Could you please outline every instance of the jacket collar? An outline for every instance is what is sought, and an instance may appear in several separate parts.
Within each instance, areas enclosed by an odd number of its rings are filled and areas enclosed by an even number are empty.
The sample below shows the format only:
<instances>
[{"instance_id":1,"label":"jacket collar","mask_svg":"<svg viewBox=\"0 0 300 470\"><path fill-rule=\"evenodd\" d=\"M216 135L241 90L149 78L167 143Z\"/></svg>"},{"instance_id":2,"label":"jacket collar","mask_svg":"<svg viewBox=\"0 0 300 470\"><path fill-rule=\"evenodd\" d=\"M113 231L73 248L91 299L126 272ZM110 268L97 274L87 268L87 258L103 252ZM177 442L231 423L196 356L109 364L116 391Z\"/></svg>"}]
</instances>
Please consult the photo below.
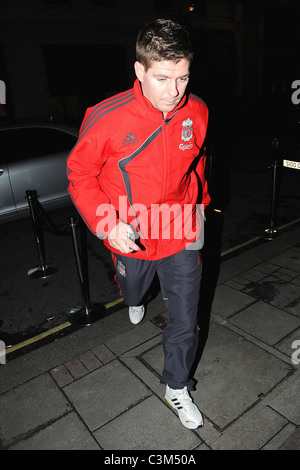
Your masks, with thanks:
<instances>
[{"instance_id":1,"label":"jacket collar","mask_svg":"<svg viewBox=\"0 0 300 470\"><path fill-rule=\"evenodd\" d=\"M152 112L153 117L157 119L161 119L162 117L162 112L157 109L153 107L152 103L146 98L142 91L141 84L140 82L137 78L134 83L134 93L135 97L140 105L147 109L151 114ZM185 94L182 99L178 104L174 110L168 113L167 118L168 119L172 117L177 111L179 109L185 105L187 98Z\"/></svg>"}]
</instances>

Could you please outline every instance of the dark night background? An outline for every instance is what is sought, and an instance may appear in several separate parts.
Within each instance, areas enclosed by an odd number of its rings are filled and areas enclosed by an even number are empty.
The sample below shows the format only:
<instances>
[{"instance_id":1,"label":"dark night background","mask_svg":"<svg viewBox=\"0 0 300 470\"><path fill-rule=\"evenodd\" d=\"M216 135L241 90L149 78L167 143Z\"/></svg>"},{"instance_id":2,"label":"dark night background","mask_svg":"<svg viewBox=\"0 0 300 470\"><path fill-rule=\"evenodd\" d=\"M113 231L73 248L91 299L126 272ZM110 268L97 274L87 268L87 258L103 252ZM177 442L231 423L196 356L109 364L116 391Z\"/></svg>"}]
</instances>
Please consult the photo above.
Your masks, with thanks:
<instances>
[{"instance_id":1,"label":"dark night background","mask_svg":"<svg viewBox=\"0 0 300 470\"><path fill-rule=\"evenodd\" d=\"M299 0L197 0L193 2L186 0L140 2L136 0L124 2L116 0L31 0L27 1L3 0L0 7L0 79L5 81L7 90L6 120L52 119L68 122L80 122L85 109L112 94L131 87L134 79L133 66L135 41L138 30L145 22L156 17L170 17L184 24L190 32L195 51L191 89L208 103L212 115L221 112L231 116L255 109L256 119L273 108L284 108L287 113L291 107L291 83L300 77L299 48L297 34L299 23Z\"/></svg>"}]
</instances>

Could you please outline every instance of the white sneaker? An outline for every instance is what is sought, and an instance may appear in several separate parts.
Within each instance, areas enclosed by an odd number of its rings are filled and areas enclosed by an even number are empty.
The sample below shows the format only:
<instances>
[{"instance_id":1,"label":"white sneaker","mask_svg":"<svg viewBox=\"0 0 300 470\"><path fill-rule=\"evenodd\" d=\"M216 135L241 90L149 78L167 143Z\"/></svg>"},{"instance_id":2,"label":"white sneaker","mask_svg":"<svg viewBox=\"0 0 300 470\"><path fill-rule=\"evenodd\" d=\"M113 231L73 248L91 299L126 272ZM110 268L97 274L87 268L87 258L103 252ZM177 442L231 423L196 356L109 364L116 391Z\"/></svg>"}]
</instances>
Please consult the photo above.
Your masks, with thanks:
<instances>
[{"instance_id":1,"label":"white sneaker","mask_svg":"<svg viewBox=\"0 0 300 470\"><path fill-rule=\"evenodd\" d=\"M131 323L136 324L140 323L141 322L143 318L145 313L145 309L144 305L140 305L142 306L130 306L129 309L129 316Z\"/></svg>"},{"instance_id":2,"label":"white sneaker","mask_svg":"<svg viewBox=\"0 0 300 470\"><path fill-rule=\"evenodd\" d=\"M180 389L176 390L172 389L167 385L166 389L165 400L167 404L178 412L179 418L183 425L189 429L197 429L198 427L203 425L203 419L201 414L199 410L192 400L188 392L187 387Z\"/></svg>"}]
</instances>

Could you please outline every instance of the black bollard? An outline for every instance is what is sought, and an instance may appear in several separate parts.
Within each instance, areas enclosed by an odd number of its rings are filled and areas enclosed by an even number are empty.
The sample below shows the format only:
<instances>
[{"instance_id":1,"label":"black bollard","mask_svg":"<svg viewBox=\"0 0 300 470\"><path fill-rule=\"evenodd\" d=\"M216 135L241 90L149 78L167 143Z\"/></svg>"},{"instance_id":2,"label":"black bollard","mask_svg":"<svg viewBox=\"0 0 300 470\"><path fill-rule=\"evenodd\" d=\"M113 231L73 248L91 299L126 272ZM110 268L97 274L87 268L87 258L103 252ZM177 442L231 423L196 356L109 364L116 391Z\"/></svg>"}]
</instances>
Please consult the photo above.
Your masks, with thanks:
<instances>
[{"instance_id":1,"label":"black bollard","mask_svg":"<svg viewBox=\"0 0 300 470\"><path fill-rule=\"evenodd\" d=\"M26 198L28 201L32 223L32 225L40 263L40 266L33 268L28 271L28 276L33 279L44 279L49 277L57 272L58 270L57 266L52 264L46 264L45 257L44 237L43 232L43 225L41 219L40 219L38 210L36 209L38 201L37 198L37 192L34 190L26 190Z\"/></svg>"},{"instance_id":2,"label":"black bollard","mask_svg":"<svg viewBox=\"0 0 300 470\"><path fill-rule=\"evenodd\" d=\"M83 326L89 326L93 323L106 315L106 307L102 304L90 302L88 271L87 245L86 236L86 228L82 221L79 223L75 217L69 217L68 223L71 233L72 239L79 284L82 300L82 304L71 309L68 315L68 319L70 323ZM80 227L80 244L78 238L78 227Z\"/></svg>"}]
</instances>

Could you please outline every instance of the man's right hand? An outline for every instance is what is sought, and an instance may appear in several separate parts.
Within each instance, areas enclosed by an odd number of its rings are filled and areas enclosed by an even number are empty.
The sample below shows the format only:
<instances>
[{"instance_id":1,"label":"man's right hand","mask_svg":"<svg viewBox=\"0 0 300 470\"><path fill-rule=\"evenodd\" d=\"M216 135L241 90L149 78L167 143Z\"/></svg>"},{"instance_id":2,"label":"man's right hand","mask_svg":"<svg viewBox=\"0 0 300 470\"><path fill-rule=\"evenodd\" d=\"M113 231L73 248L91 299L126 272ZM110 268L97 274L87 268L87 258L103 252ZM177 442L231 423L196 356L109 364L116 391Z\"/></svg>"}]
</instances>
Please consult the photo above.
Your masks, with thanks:
<instances>
[{"instance_id":1,"label":"man's right hand","mask_svg":"<svg viewBox=\"0 0 300 470\"><path fill-rule=\"evenodd\" d=\"M130 233L134 236L133 230L132 230L131 226L121 221L113 228L108 236L108 239L110 246L119 251L126 254L130 253L134 251L139 251L140 249L138 245L137 245L129 238L128 233Z\"/></svg>"}]
</instances>

